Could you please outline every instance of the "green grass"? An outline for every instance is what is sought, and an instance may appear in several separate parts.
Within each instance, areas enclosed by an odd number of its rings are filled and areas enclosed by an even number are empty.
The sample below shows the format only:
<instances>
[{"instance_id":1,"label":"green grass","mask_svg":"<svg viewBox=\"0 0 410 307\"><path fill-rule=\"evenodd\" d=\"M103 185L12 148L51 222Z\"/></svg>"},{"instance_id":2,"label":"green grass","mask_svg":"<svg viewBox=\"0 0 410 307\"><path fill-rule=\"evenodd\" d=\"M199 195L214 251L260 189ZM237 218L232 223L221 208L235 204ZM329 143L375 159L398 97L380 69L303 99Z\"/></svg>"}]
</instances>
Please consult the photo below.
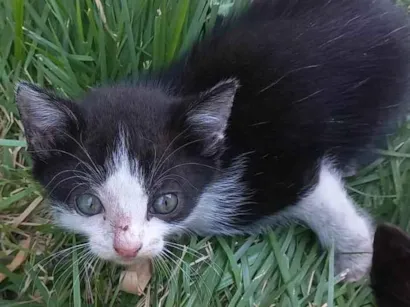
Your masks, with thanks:
<instances>
[{"instance_id":1,"label":"green grass","mask_svg":"<svg viewBox=\"0 0 410 307\"><path fill-rule=\"evenodd\" d=\"M89 87L107 80L116 80L165 65L212 27L218 12L239 11L248 1L222 1L221 5L209 0L106 0L99 10L97 0L48 0L44 1L0 0L0 230L0 272L8 277L0 283L0 306L230 306L234 307L249 306L374 306L368 281L344 285L333 273L334 255L320 250L311 231L294 226L258 236L227 238L185 238L185 247L174 247L175 257L156 265L154 277L141 298L119 290L120 268L87 257L77 238L52 226L39 186L30 178L30 162L24 150L25 144L14 100L14 85L20 78L56 88L64 95L77 96ZM362 170L358 176L348 181L352 197L379 220L390 221L408 230L410 215L410 125L399 130L395 137L387 140L388 150L380 151L380 158ZM20 242L30 237L30 248L25 250L28 256L17 270L11 272L5 267L22 248Z\"/></svg>"}]
</instances>

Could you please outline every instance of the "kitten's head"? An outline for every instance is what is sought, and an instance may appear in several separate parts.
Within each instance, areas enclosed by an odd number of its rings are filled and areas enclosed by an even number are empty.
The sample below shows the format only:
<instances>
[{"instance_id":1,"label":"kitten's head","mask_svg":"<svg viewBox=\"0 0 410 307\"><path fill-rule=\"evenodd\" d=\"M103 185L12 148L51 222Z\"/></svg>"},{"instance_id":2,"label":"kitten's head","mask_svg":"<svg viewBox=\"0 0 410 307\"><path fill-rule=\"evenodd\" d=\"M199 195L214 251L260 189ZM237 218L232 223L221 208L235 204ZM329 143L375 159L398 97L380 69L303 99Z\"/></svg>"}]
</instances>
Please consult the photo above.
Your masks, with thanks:
<instances>
[{"instance_id":1,"label":"kitten's head","mask_svg":"<svg viewBox=\"0 0 410 307\"><path fill-rule=\"evenodd\" d=\"M59 97L32 84L20 83L16 90L16 98L33 163L33 175L45 187L50 199L57 224L69 230L85 235L88 239L91 250L101 258L121 263L129 264L139 257L153 257L161 253L168 237L185 230L189 225L207 217L201 216L207 209L197 207L206 187L218 173L218 160L224 148L224 135L238 83L234 79L219 83L207 91L188 97L180 97L157 87L145 85L124 85L91 90L79 103Z\"/></svg>"}]
</instances>

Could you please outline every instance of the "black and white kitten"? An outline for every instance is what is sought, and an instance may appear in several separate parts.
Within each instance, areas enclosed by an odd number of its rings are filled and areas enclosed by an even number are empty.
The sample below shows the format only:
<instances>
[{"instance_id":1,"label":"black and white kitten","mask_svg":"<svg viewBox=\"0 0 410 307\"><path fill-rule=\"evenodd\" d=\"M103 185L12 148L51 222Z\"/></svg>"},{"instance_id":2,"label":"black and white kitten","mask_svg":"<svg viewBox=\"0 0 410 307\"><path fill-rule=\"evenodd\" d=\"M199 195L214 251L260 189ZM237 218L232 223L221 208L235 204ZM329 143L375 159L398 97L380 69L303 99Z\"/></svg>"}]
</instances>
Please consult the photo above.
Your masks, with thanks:
<instances>
[{"instance_id":1,"label":"black and white kitten","mask_svg":"<svg viewBox=\"0 0 410 307\"><path fill-rule=\"evenodd\" d=\"M224 20L211 35L196 44L171 67L133 81L92 89L79 103L64 99L29 83L20 83L16 90L16 97L33 161L33 175L45 186L50 196L57 223L65 228L85 235L93 252L103 259L129 264L139 257L154 257L160 254L170 236L188 231L204 235L229 235L258 232L277 223L295 220L308 226L315 232L324 246L335 244L337 271L348 270L347 280L358 280L370 269L374 229L370 220L354 203L345 190L342 179L343 171L386 131L389 121L395 122L406 107L403 101L409 85L410 32L406 15L389 0L309 0L256 0L240 18Z\"/></svg>"}]
</instances>

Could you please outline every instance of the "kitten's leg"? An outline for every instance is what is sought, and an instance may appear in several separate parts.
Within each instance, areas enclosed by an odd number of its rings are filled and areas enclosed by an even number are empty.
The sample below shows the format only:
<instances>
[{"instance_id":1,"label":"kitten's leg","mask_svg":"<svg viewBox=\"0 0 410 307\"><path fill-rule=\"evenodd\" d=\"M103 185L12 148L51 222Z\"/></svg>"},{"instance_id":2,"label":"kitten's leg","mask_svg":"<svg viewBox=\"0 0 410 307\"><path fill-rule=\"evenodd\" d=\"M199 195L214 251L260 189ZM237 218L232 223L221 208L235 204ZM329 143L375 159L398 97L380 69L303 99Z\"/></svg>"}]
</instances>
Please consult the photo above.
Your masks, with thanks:
<instances>
[{"instance_id":1,"label":"kitten's leg","mask_svg":"<svg viewBox=\"0 0 410 307\"><path fill-rule=\"evenodd\" d=\"M346 280L351 281L357 280L364 276L370 270L372 255L374 230L371 221L360 209L356 207L344 188L340 174L329 166L329 164L323 163L320 170L319 181L315 188L296 205L284 211L284 215L289 218L298 220L310 227L317 235L322 244L326 247L331 246L333 241L335 248L335 262L337 273L347 270Z\"/></svg>"}]
</instances>

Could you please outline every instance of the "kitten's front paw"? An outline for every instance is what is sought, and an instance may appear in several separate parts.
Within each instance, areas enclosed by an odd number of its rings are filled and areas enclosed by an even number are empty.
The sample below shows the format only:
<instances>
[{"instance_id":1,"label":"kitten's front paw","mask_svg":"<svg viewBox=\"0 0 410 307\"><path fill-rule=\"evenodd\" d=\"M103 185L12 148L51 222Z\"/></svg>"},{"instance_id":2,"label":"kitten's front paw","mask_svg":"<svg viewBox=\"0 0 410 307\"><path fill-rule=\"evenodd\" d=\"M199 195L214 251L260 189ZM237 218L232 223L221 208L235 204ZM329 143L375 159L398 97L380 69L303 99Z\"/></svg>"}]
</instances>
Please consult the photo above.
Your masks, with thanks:
<instances>
[{"instance_id":1,"label":"kitten's front paw","mask_svg":"<svg viewBox=\"0 0 410 307\"><path fill-rule=\"evenodd\" d=\"M344 281L349 282L357 281L361 279L370 272L371 266L372 264L373 250L374 228L367 218L360 216L356 219L351 221L343 231L339 233L339 236L335 242L335 271L339 274L343 272L345 273Z\"/></svg>"},{"instance_id":2,"label":"kitten's front paw","mask_svg":"<svg viewBox=\"0 0 410 307\"><path fill-rule=\"evenodd\" d=\"M364 276L370 272L371 265L372 261L372 248L368 248L366 252L358 253L339 253L335 255L335 270L337 274L343 273L345 277L344 280L348 282L352 282L357 281L364 277Z\"/></svg>"}]
</instances>

